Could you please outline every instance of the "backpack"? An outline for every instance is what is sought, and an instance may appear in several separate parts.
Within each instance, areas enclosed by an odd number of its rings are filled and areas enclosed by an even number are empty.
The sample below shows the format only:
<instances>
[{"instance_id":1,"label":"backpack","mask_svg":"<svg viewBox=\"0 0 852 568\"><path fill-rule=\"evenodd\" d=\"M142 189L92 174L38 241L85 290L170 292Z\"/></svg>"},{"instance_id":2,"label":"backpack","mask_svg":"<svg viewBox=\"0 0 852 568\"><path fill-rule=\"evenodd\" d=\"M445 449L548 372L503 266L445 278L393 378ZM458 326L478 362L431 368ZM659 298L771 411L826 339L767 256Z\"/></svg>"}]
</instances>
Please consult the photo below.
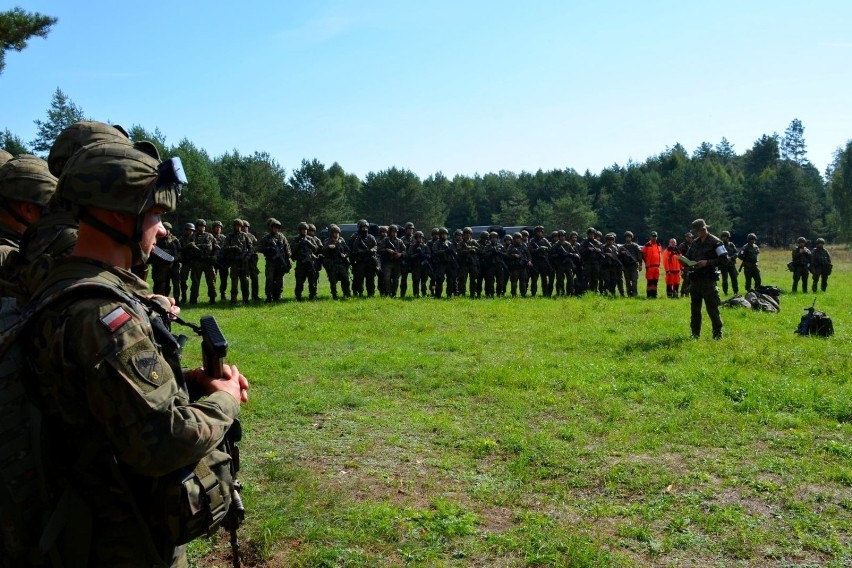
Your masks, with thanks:
<instances>
[{"instance_id":1,"label":"backpack","mask_svg":"<svg viewBox=\"0 0 852 568\"><path fill-rule=\"evenodd\" d=\"M833 323L831 317L821 311L817 310L812 306L804 309L807 313L803 315L797 328L794 333L801 335L814 335L822 337L828 337L834 334Z\"/></svg>"},{"instance_id":2,"label":"backpack","mask_svg":"<svg viewBox=\"0 0 852 568\"><path fill-rule=\"evenodd\" d=\"M754 287L754 292L771 296L776 302L780 304L780 300L781 290L777 286L767 285L762 285Z\"/></svg>"},{"instance_id":3,"label":"backpack","mask_svg":"<svg viewBox=\"0 0 852 568\"><path fill-rule=\"evenodd\" d=\"M728 307L742 307L750 309L752 308L752 305L747 299L740 295L735 295L722 303L721 306Z\"/></svg>"},{"instance_id":4,"label":"backpack","mask_svg":"<svg viewBox=\"0 0 852 568\"><path fill-rule=\"evenodd\" d=\"M780 311L780 305L772 296L753 291L751 291L744 297L751 305L753 309L772 313L776 313Z\"/></svg>"},{"instance_id":5,"label":"backpack","mask_svg":"<svg viewBox=\"0 0 852 568\"><path fill-rule=\"evenodd\" d=\"M80 510L73 507L85 507L71 486L61 495L51 499L48 490L49 484L41 463L41 414L28 398L25 387L25 366L21 341L25 340L27 327L34 317L51 304L78 295L106 295L133 302L131 296L111 286L89 282L83 282L63 287L22 308L10 297L0 298L0 567L43 562L57 544L56 539L64 529L72 531L79 528L68 524L68 519ZM232 463L235 437L225 452L215 449L193 465L162 477L154 496L154 509L167 519L168 536L174 544L183 544L203 534L212 534L223 522L230 508L236 487L234 476L239 465ZM113 472L120 486L127 486L117 466ZM87 449L82 453L95 455ZM153 543L148 534L149 548Z\"/></svg>"}]
</instances>

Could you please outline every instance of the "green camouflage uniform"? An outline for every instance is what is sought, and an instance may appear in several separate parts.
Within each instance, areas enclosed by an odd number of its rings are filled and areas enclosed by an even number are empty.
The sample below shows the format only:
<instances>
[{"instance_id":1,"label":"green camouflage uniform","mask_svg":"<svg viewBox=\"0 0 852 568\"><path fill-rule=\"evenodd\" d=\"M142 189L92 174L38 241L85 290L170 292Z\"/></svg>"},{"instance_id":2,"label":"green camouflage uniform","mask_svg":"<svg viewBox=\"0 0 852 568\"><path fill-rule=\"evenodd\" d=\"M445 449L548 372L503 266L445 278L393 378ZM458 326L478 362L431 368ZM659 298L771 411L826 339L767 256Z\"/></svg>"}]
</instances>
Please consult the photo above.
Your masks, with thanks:
<instances>
[{"instance_id":1,"label":"green camouflage uniform","mask_svg":"<svg viewBox=\"0 0 852 568\"><path fill-rule=\"evenodd\" d=\"M738 256L742 261L742 268L745 278L745 290L753 290L752 281L753 279L755 288L761 286L761 275L758 263L758 259L760 252L759 246L755 243L749 242L739 250Z\"/></svg>"},{"instance_id":2,"label":"green camouflage uniform","mask_svg":"<svg viewBox=\"0 0 852 568\"><path fill-rule=\"evenodd\" d=\"M813 277L812 284L812 291L816 292L821 279L821 289L824 293L827 288L827 281L832 269L832 261L829 251L822 246L817 246L812 252L812 273Z\"/></svg>"},{"instance_id":3,"label":"green camouflage uniform","mask_svg":"<svg viewBox=\"0 0 852 568\"><path fill-rule=\"evenodd\" d=\"M349 249L345 241L339 237L335 240L330 237L325 241L322 250L323 263L329 281L332 297L338 299L337 285L340 284L344 298L349 298L351 294L349 274Z\"/></svg>"},{"instance_id":4,"label":"green camouflage uniform","mask_svg":"<svg viewBox=\"0 0 852 568\"><path fill-rule=\"evenodd\" d=\"M201 278L203 273L205 278L208 294L211 303L215 303L216 295L216 283L215 264L219 249L218 241L215 236L208 232L196 231L193 237L193 242L198 250L198 254L192 262L191 276L192 284L190 295L190 303L196 303L199 295Z\"/></svg>"},{"instance_id":5,"label":"green camouflage uniform","mask_svg":"<svg viewBox=\"0 0 852 568\"><path fill-rule=\"evenodd\" d=\"M222 253L223 258L222 262L224 267L222 274L224 279L230 274L231 302L236 304L238 291L241 291L244 303L250 303L249 281L247 274L247 258L250 247L248 238L241 230L236 229L224 238Z\"/></svg>"},{"instance_id":6,"label":"green camouflage uniform","mask_svg":"<svg viewBox=\"0 0 852 568\"><path fill-rule=\"evenodd\" d=\"M70 514L76 523L90 515L91 525L88 541L74 543L89 548L89 561L65 565L108 566L151 566L155 563L150 548L152 541L159 555L174 566L186 566L183 547L174 547L163 534L166 523L151 506L152 487L161 476L192 464L216 447L240 411L237 401L227 392L218 392L191 404L183 386L183 376L175 351L161 346L165 341L155 330L149 309L140 303L93 293L67 301L60 300L32 320L32 339L24 352L32 368L33 391L43 416L44 455L59 482L52 488L57 495L67 493L70 486L82 501ZM147 285L128 271L88 259L72 257L57 260L38 295L44 295L72 284L86 281L107 285L132 296L148 294ZM117 460L120 477L110 463ZM81 528L69 525L69 532Z\"/></svg>"},{"instance_id":7,"label":"green camouflage uniform","mask_svg":"<svg viewBox=\"0 0 852 568\"><path fill-rule=\"evenodd\" d=\"M793 278L792 291L796 293L800 278L802 283L802 291L807 293L808 287L808 278L810 269L812 252L805 246L797 247L792 250L792 258Z\"/></svg>"},{"instance_id":8,"label":"green camouflage uniform","mask_svg":"<svg viewBox=\"0 0 852 568\"><path fill-rule=\"evenodd\" d=\"M265 301L269 303L280 300L283 292L283 280L288 261L292 256L289 244L285 236L281 232L275 233L270 231L259 240L257 248L265 257Z\"/></svg>"},{"instance_id":9,"label":"green camouflage uniform","mask_svg":"<svg viewBox=\"0 0 852 568\"><path fill-rule=\"evenodd\" d=\"M695 237L685 257L690 260L697 261L706 260L708 265L701 269L693 269L690 274L691 326L692 337L700 337L702 318L702 303L705 304L707 313L712 323L712 333L714 338L721 338L723 325L719 309L721 301L716 283L719 276L719 269L728 263L727 251L723 242L718 238L708 232L703 242L700 238Z\"/></svg>"}]
</instances>

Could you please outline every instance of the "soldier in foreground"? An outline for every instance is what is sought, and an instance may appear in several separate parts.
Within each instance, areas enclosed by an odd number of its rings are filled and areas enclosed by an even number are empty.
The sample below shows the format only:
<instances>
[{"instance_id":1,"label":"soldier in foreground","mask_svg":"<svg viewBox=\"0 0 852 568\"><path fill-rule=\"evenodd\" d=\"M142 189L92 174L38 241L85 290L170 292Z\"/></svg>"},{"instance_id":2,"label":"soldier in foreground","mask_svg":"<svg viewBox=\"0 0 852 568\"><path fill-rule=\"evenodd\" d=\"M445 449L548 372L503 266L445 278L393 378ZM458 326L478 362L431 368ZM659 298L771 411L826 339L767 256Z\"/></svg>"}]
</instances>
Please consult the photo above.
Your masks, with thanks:
<instances>
[{"instance_id":1,"label":"soldier in foreground","mask_svg":"<svg viewBox=\"0 0 852 568\"><path fill-rule=\"evenodd\" d=\"M696 219L692 224L692 229L695 236L692 244L686 254L686 258L696 262L691 271L690 297L691 301L691 328L692 338L700 338L702 319L702 302L706 307L707 313L712 323L712 339L721 339L723 324L719 310L721 302L716 284L719 275L718 270L728 262L727 250L721 240L709 233L709 227L703 219Z\"/></svg>"},{"instance_id":2,"label":"soldier in foreground","mask_svg":"<svg viewBox=\"0 0 852 568\"><path fill-rule=\"evenodd\" d=\"M174 513L190 503L173 503L187 471L192 472L196 463L212 456L247 399L248 382L235 366L223 365L223 378L211 379L203 369L181 370L174 339L161 325L155 312L178 311L164 296L150 296L147 285L129 272L132 265L145 262L157 238L165 234L159 215L174 209L182 180L174 161L160 162L153 144L104 142L86 146L69 161L57 187L59 196L79 207L80 225L78 240L71 256L57 260L36 296L43 299L77 284L98 290L61 298L33 318L28 329L34 340L27 342L23 354L34 384L34 400L42 414L43 468L50 472L50 491L54 500L73 503L60 511L52 558L67 566L186 566L184 547L173 529L187 521ZM190 402L185 386L190 383L208 396L202 401Z\"/></svg>"}]
</instances>

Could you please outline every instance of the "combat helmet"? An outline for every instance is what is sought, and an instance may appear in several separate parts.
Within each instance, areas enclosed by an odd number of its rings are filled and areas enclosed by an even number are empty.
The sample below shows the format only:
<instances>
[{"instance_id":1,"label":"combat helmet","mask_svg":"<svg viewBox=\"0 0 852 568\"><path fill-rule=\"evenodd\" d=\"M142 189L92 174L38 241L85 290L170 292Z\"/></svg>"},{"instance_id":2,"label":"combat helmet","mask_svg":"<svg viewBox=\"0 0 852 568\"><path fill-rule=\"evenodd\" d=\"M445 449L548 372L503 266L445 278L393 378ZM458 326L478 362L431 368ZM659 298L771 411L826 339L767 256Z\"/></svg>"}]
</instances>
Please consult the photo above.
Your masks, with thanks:
<instances>
[{"instance_id":1,"label":"combat helmet","mask_svg":"<svg viewBox=\"0 0 852 568\"><path fill-rule=\"evenodd\" d=\"M410 229L408 228L414 229L415 227L414 223L412 222L407 222L405 225L405 229Z\"/></svg>"},{"instance_id":2,"label":"combat helmet","mask_svg":"<svg viewBox=\"0 0 852 568\"><path fill-rule=\"evenodd\" d=\"M821 237L816 239L816 244L822 244L824 245L826 241L825 240L825 239Z\"/></svg>"},{"instance_id":3,"label":"combat helmet","mask_svg":"<svg viewBox=\"0 0 852 568\"><path fill-rule=\"evenodd\" d=\"M448 234L448 230L446 227L442 227L438 229L438 234Z\"/></svg>"},{"instance_id":4,"label":"combat helmet","mask_svg":"<svg viewBox=\"0 0 852 568\"><path fill-rule=\"evenodd\" d=\"M329 229L329 233L340 233L340 229L338 225L334 224L331 224L328 229Z\"/></svg>"},{"instance_id":5,"label":"combat helmet","mask_svg":"<svg viewBox=\"0 0 852 568\"><path fill-rule=\"evenodd\" d=\"M747 240L757 240L757 237L755 233L749 233L747 236Z\"/></svg>"},{"instance_id":6,"label":"combat helmet","mask_svg":"<svg viewBox=\"0 0 852 568\"><path fill-rule=\"evenodd\" d=\"M105 141L88 145L74 154L65 166L57 187L57 196L79 207L80 219L119 243L130 247L133 265L147 261L147 254L141 249L142 225L147 211L156 206L166 212L175 210L182 186L187 182L180 159L175 157L162 162L155 146L149 142L139 142L129 146L121 142ZM132 234L128 236L103 222L88 211L89 207L129 214L135 216L135 226Z\"/></svg>"},{"instance_id":7,"label":"combat helmet","mask_svg":"<svg viewBox=\"0 0 852 568\"><path fill-rule=\"evenodd\" d=\"M23 154L14 157L0 167L0 197L8 211L7 201L31 203L43 207L47 205L56 190L57 178L51 174L45 161L35 156L27 154Z\"/></svg>"},{"instance_id":8,"label":"combat helmet","mask_svg":"<svg viewBox=\"0 0 852 568\"><path fill-rule=\"evenodd\" d=\"M726 237L730 238L731 235L729 231L726 230L721 232L720 237Z\"/></svg>"},{"instance_id":9,"label":"combat helmet","mask_svg":"<svg viewBox=\"0 0 852 568\"><path fill-rule=\"evenodd\" d=\"M266 223L268 227L277 227L281 228L282 224L281 222L274 218L270 218L268 219L267 219Z\"/></svg>"},{"instance_id":10,"label":"combat helmet","mask_svg":"<svg viewBox=\"0 0 852 568\"><path fill-rule=\"evenodd\" d=\"M6 151L7 150L0 149L0 165L4 164L5 163L13 158L13 155Z\"/></svg>"},{"instance_id":11,"label":"combat helmet","mask_svg":"<svg viewBox=\"0 0 852 568\"><path fill-rule=\"evenodd\" d=\"M473 234L472 228L470 227L465 227L462 229L462 233L465 234Z\"/></svg>"},{"instance_id":12,"label":"combat helmet","mask_svg":"<svg viewBox=\"0 0 852 568\"><path fill-rule=\"evenodd\" d=\"M76 151L87 145L99 142L106 141L132 145L127 133L123 128L96 121L79 121L68 126L59 133L50 150L47 161L51 173L56 176L60 176L66 163Z\"/></svg>"},{"instance_id":13,"label":"combat helmet","mask_svg":"<svg viewBox=\"0 0 852 568\"><path fill-rule=\"evenodd\" d=\"M512 238L522 239L523 237L523 236L522 232L515 232L514 234L513 232Z\"/></svg>"},{"instance_id":14,"label":"combat helmet","mask_svg":"<svg viewBox=\"0 0 852 568\"><path fill-rule=\"evenodd\" d=\"M312 223L308 223L308 230L311 231L316 231L316 226Z\"/></svg>"},{"instance_id":15,"label":"combat helmet","mask_svg":"<svg viewBox=\"0 0 852 568\"><path fill-rule=\"evenodd\" d=\"M235 217L232 221L231 225L232 227L237 226L242 227L243 223L242 219L236 218ZM219 224L220 227L223 224L219 221L215 222ZM214 222L214 226L217 226L216 225Z\"/></svg>"},{"instance_id":16,"label":"combat helmet","mask_svg":"<svg viewBox=\"0 0 852 568\"><path fill-rule=\"evenodd\" d=\"M807 239L804 237L799 237L797 240L797 244L806 243L807 243Z\"/></svg>"},{"instance_id":17,"label":"combat helmet","mask_svg":"<svg viewBox=\"0 0 852 568\"><path fill-rule=\"evenodd\" d=\"M627 238L634 238L634 233L633 235L632 231L629 230L625 232L623 237L626 239Z\"/></svg>"},{"instance_id":18,"label":"combat helmet","mask_svg":"<svg viewBox=\"0 0 852 568\"><path fill-rule=\"evenodd\" d=\"M297 227L297 230L301 231L302 229L307 230L308 228L308 224L305 222L300 222Z\"/></svg>"},{"instance_id":19,"label":"combat helmet","mask_svg":"<svg viewBox=\"0 0 852 568\"><path fill-rule=\"evenodd\" d=\"M190 230L195 231L195 226L193 223L189 222L187 222L186 224L185 222L183 229L185 230L189 229Z\"/></svg>"},{"instance_id":20,"label":"combat helmet","mask_svg":"<svg viewBox=\"0 0 852 568\"><path fill-rule=\"evenodd\" d=\"M418 230L419 231L415 231L414 236L416 238L422 238L424 237L424 233L422 231Z\"/></svg>"},{"instance_id":21,"label":"combat helmet","mask_svg":"<svg viewBox=\"0 0 852 568\"><path fill-rule=\"evenodd\" d=\"M369 228L369 224L366 219L362 219L358 221L357 225L358 229L364 228L365 227Z\"/></svg>"},{"instance_id":22,"label":"combat helmet","mask_svg":"<svg viewBox=\"0 0 852 568\"><path fill-rule=\"evenodd\" d=\"M499 234L495 231L488 232L489 238L499 238Z\"/></svg>"},{"instance_id":23,"label":"combat helmet","mask_svg":"<svg viewBox=\"0 0 852 568\"><path fill-rule=\"evenodd\" d=\"M171 223L167 221L164 221L162 224L164 228L168 230L170 232L172 231L173 227Z\"/></svg>"},{"instance_id":24,"label":"combat helmet","mask_svg":"<svg viewBox=\"0 0 852 568\"><path fill-rule=\"evenodd\" d=\"M394 232L394 233L398 232L398 227L396 224L392 224L388 226L388 232Z\"/></svg>"},{"instance_id":25,"label":"combat helmet","mask_svg":"<svg viewBox=\"0 0 852 568\"><path fill-rule=\"evenodd\" d=\"M200 227L202 226L206 228L207 224L206 220L202 218L198 218L195 223L196 227Z\"/></svg>"}]
</instances>

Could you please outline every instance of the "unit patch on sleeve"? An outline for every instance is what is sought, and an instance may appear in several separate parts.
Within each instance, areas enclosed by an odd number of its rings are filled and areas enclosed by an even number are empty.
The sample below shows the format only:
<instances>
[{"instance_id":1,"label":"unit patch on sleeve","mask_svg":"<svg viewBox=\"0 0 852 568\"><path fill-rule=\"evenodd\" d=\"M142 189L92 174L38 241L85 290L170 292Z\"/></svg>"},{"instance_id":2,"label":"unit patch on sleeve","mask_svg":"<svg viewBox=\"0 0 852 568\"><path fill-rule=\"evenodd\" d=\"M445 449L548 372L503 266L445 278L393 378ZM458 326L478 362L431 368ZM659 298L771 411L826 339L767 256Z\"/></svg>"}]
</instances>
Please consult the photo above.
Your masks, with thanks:
<instances>
[{"instance_id":1,"label":"unit patch on sleeve","mask_svg":"<svg viewBox=\"0 0 852 568\"><path fill-rule=\"evenodd\" d=\"M99 320L102 325L111 333L115 332L118 329L124 324L131 319L131 315L122 307L119 306Z\"/></svg>"}]
</instances>

